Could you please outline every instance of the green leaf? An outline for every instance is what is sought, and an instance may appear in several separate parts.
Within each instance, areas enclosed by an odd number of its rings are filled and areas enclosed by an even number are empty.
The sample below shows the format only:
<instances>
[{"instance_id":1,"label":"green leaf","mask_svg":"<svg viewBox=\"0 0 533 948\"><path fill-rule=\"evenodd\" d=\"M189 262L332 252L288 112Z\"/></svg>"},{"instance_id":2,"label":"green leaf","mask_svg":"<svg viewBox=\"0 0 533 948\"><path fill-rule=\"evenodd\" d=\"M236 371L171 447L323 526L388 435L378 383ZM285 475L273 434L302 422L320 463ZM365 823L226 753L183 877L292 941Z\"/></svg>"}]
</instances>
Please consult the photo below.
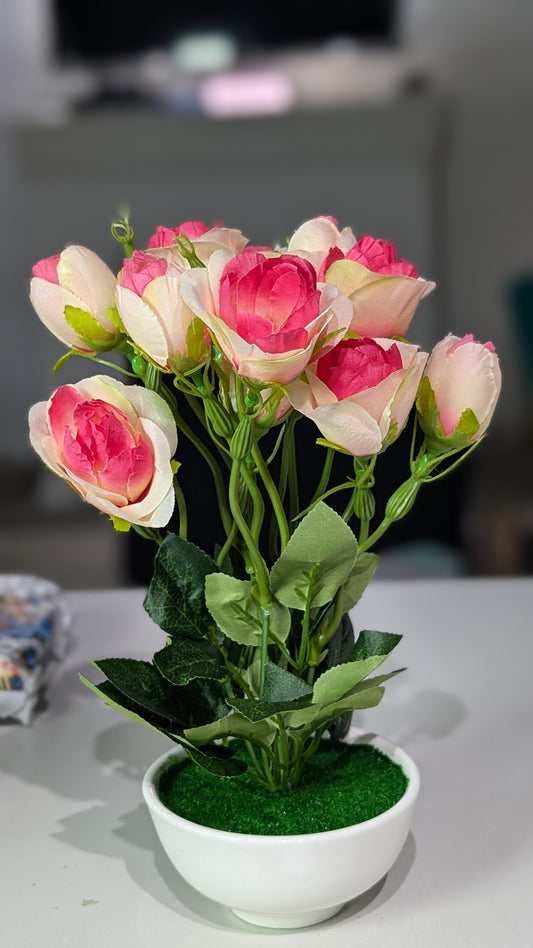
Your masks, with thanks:
<instances>
[{"instance_id":1,"label":"green leaf","mask_svg":"<svg viewBox=\"0 0 533 948\"><path fill-rule=\"evenodd\" d=\"M117 710L137 723L139 723L159 733L168 734L167 730L154 722L149 714L139 707L135 707L134 703L130 701L116 688L109 681L105 681L97 685L80 674L80 681L85 685L104 701L105 704Z\"/></svg>"},{"instance_id":2,"label":"green leaf","mask_svg":"<svg viewBox=\"0 0 533 948\"><path fill-rule=\"evenodd\" d=\"M252 595L252 581L241 580L223 573L213 573L205 578L205 597L207 608L223 634L233 641L246 646L258 646L261 642L261 633L262 629L259 605Z\"/></svg>"},{"instance_id":3,"label":"green leaf","mask_svg":"<svg viewBox=\"0 0 533 948\"><path fill-rule=\"evenodd\" d=\"M167 682L149 662L128 658L108 658L93 663L125 697L134 702L136 706L146 710L153 718L154 714L166 729L180 729L183 723L183 717L180 712L179 705L174 699L176 690Z\"/></svg>"},{"instance_id":4,"label":"green leaf","mask_svg":"<svg viewBox=\"0 0 533 948\"><path fill-rule=\"evenodd\" d=\"M186 336L186 350L188 358L196 365L205 360L207 352L207 348L205 338L205 326L198 317L194 317L191 321L187 329Z\"/></svg>"},{"instance_id":5,"label":"green leaf","mask_svg":"<svg viewBox=\"0 0 533 948\"><path fill-rule=\"evenodd\" d=\"M343 713L373 707L380 703L385 690L382 686L372 686L346 696L328 705L320 705L314 704L306 708L282 716L286 726L292 729L304 728L308 734L333 722Z\"/></svg>"},{"instance_id":6,"label":"green leaf","mask_svg":"<svg viewBox=\"0 0 533 948\"><path fill-rule=\"evenodd\" d=\"M344 662L328 669L316 680L313 691L313 704L329 704L352 692L359 683L386 659L389 654L401 639L400 635L380 632L373 630L362 630L359 635L355 644Z\"/></svg>"},{"instance_id":7,"label":"green leaf","mask_svg":"<svg viewBox=\"0 0 533 948\"><path fill-rule=\"evenodd\" d=\"M235 711L220 719L200 727L186 729L184 733L186 738L196 744L201 745L207 742L232 737L251 741L258 744L270 745L277 733L277 728L266 720L253 723L247 718Z\"/></svg>"},{"instance_id":8,"label":"green leaf","mask_svg":"<svg viewBox=\"0 0 533 948\"><path fill-rule=\"evenodd\" d=\"M156 624L171 636L185 635L190 638L201 638L207 635L213 623L205 602L205 580L207 575L218 572L217 564L202 550L186 540L173 534L167 534L159 548L154 561L154 571L144 602L144 608Z\"/></svg>"},{"instance_id":9,"label":"green leaf","mask_svg":"<svg viewBox=\"0 0 533 948\"><path fill-rule=\"evenodd\" d=\"M401 640L402 636L397 634L386 633L375 630L362 630L359 635L355 644L346 661L360 661L376 655L383 656L387 656L396 646Z\"/></svg>"},{"instance_id":10,"label":"green leaf","mask_svg":"<svg viewBox=\"0 0 533 948\"><path fill-rule=\"evenodd\" d=\"M164 648L153 655L154 664L163 677L175 685L185 685L191 680L197 678L206 678L220 681L227 677L227 670L222 655L216 646L204 640L176 638Z\"/></svg>"},{"instance_id":11,"label":"green leaf","mask_svg":"<svg viewBox=\"0 0 533 948\"><path fill-rule=\"evenodd\" d=\"M127 659L106 659L93 663L106 676L114 687L141 713L147 713L150 718L166 730L179 731L187 727L205 724L227 713L227 706L224 701L221 688L218 684L208 681L202 683L192 682L183 686L176 686L167 681L152 664L146 661Z\"/></svg>"},{"instance_id":12,"label":"green leaf","mask_svg":"<svg viewBox=\"0 0 533 948\"><path fill-rule=\"evenodd\" d=\"M262 613L260 605L253 595L253 585L251 581L238 579L223 573L214 573L206 577L205 586L205 595L207 607L223 634L233 641L241 645L255 647L261 645L262 629ZM273 601L271 605L269 617L269 639L273 641L285 641L290 630L290 612L285 606Z\"/></svg>"},{"instance_id":13,"label":"green leaf","mask_svg":"<svg viewBox=\"0 0 533 948\"><path fill-rule=\"evenodd\" d=\"M89 344L96 343L108 343L114 340L114 334L103 327L93 315L81 309L67 304L64 309L64 313L66 322L81 338Z\"/></svg>"},{"instance_id":14,"label":"green leaf","mask_svg":"<svg viewBox=\"0 0 533 948\"><path fill-rule=\"evenodd\" d=\"M110 516L110 519L113 525L114 529L118 532L129 532L132 527L132 523L123 519L118 517Z\"/></svg>"},{"instance_id":15,"label":"green leaf","mask_svg":"<svg viewBox=\"0 0 533 948\"><path fill-rule=\"evenodd\" d=\"M265 673L263 697L265 701L274 702L282 702L291 701L312 694L313 688L306 682L289 672L283 669L271 662L267 662L265 666Z\"/></svg>"},{"instance_id":16,"label":"green leaf","mask_svg":"<svg viewBox=\"0 0 533 948\"><path fill-rule=\"evenodd\" d=\"M319 502L301 521L278 560L274 564L271 573L271 588L277 599L288 607L303 610L311 583L311 609L330 603L339 588L349 577L354 567L358 549L357 541L351 529L335 511L323 502Z\"/></svg>"},{"instance_id":17,"label":"green leaf","mask_svg":"<svg viewBox=\"0 0 533 948\"><path fill-rule=\"evenodd\" d=\"M121 333L127 335L126 330L120 316L118 309L114 306L106 308L105 312L106 316L116 329Z\"/></svg>"},{"instance_id":18,"label":"green leaf","mask_svg":"<svg viewBox=\"0 0 533 948\"><path fill-rule=\"evenodd\" d=\"M349 693L363 679L384 661L385 656L370 656L362 661L349 661L326 670L315 682L312 701L313 704L330 704L340 699Z\"/></svg>"},{"instance_id":19,"label":"green leaf","mask_svg":"<svg viewBox=\"0 0 533 948\"><path fill-rule=\"evenodd\" d=\"M184 743L184 748L192 761L204 770L218 777L234 778L244 774L248 768L247 764L241 759L235 757L233 752L229 748L221 747L210 747L208 752Z\"/></svg>"},{"instance_id":20,"label":"green leaf","mask_svg":"<svg viewBox=\"0 0 533 948\"><path fill-rule=\"evenodd\" d=\"M345 583L341 591L341 608L343 613L347 612L357 604L366 588L370 582L374 574L379 562L379 558L376 554L363 552L358 554L352 571Z\"/></svg>"},{"instance_id":21,"label":"green leaf","mask_svg":"<svg viewBox=\"0 0 533 948\"><path fill-rule=\"evenodd\" d=\"M265 719L271 718L280 713L307 707L310 703L310 698L303 697L290 701L266 701L263 699L228 699L228 704L254 724Z\"/></svg>"}]
</instances>

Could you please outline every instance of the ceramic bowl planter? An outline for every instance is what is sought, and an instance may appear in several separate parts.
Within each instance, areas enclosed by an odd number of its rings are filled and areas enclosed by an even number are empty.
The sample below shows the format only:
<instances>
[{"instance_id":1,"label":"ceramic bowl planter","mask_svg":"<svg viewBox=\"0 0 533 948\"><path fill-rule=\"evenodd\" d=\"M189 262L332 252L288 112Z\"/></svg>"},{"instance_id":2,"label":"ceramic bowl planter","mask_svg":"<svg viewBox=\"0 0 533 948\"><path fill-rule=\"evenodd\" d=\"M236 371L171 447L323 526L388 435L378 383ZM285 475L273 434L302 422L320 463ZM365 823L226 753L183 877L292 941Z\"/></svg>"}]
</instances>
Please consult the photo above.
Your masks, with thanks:
<instances>
[{"instance_id":1,"label":"ceramic bowl planter","mask_svg":"<svg viewBox=\"0 0 533 948\"><path fill-rule=\"evenodd\" d=\"M193 823L173 813L161 803L157 791L159 778L172 759L184 752L173 750L159 757L147 770L143 783L143 794L159 838L170 860L186 881L205 896L232 909L237 916L251 923L272 928L298 928L318 923L336 914L346 903L371 888L388 872L399 854L407 837L419 788L419 775L416 765L404 751L379 736L365 735L353 727L346 740L366 740L401 766L409 781L406 791L395 805L378 816L353 826L328 832L289 836L259 836L220 831Z\"/></svg>"}]
</instances>

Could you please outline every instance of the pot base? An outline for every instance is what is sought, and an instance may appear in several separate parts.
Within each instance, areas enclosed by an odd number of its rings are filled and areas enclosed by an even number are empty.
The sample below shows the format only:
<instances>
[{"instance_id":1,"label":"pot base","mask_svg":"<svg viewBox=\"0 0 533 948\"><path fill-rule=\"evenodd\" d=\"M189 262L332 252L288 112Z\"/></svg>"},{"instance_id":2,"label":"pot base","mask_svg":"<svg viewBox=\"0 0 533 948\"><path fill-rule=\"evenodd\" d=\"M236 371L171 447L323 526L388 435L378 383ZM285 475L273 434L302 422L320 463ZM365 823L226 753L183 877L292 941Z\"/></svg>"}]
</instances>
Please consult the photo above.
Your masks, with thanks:
<instances>
[{"instance_id":1,"label":"pot base","mask_svg":"<svg viewBox=\"0 0 533 948\"><path fill-rule=\"evenodd\" d=\"M332 917L336 914L343 908L345 903L325 908L296 913L278 914L265 914L242 911L238 909L232 908L233 913L241 919L249 923L266 928L281 929L295 929L315 925Z\"/></svg>"}]
</instances>

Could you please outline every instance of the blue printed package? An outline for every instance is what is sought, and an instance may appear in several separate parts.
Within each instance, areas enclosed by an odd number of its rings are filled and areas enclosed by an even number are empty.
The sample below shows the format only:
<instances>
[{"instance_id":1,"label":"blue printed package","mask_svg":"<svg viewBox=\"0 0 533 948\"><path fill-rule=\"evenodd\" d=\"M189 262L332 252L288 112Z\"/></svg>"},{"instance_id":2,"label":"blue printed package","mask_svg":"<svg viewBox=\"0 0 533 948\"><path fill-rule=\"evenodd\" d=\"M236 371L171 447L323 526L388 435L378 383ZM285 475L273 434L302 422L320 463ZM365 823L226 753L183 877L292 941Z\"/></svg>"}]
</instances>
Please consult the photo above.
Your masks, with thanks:
<instances>
[{"instance_id":1,"label":"blue printed package","mask_svg":"<svg viewBox=\"0 0 533 948\"><path fill-rule=\"evenodd\" d=\"M27 724L31 723L50 661L61 661L67 647L71 618L58 586L44 579L27 575L0 575L0 718Z\"/></svg>"}]
</instances>

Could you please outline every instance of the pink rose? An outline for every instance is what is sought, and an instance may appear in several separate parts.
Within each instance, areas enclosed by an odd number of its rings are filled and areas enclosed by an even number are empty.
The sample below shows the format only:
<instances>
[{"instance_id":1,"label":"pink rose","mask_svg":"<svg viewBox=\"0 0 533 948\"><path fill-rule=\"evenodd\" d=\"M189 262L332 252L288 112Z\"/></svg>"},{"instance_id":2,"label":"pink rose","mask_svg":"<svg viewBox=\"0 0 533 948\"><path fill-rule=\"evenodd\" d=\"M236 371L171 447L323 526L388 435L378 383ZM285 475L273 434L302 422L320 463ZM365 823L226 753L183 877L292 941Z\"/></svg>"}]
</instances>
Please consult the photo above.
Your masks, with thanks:
<instances>
[{"instance_id":1,"label":"pink rose","mask_svg":"<svg viewBox=\"0 0 533 948\"><path fill-rule=\"evenodd\" d=\"M187 221L174 228L158 226L155 233L150 239L148 248L153 255L162 256L174 261L187 270L190 265L181 253L176 238L181 234L188 238L191 242L198 258L206 265L212 254L218 249L226 249L234 253L240 253L249 242L240 231L219 226L211 228L199 221Z\"/></svg>"},{"instance_id":2,"label":"pink rose","mask_svg":"<svg viewBox=\"0 0 533 948\"><path fill-rule=\"evenodd\" d=\"M33 268L33 278L30 285L30 299L40 319L55 336L68 346L82 352L94 352L99 349L110 348L116 343L119 333L106 314L106 310L113 306L116 281L115 275L99 257L89 249L79 246L69 246L61 253L40 261Z\"/></svg>"},{"instance_id":3,"label":"pink rose","mask_svg":"<svg viewBox=\"0 0 533 948\"><path fill-rule=\"evenodd\" d=\"M135 251L131 258L125 260L123 268L118 277L119 284L116 289L116 305L125 329L133 342L153 363L166 370L183 371L204 360L207 355L209 342L204 327L180 296L180 282L185 270L172 261L140 251Z\"/></svg>"},{"instance_id":4,"label":"pink rose","mask_svg":"<svg viewBox=\"0 0 533 948\"><path fill-rule=\"evenodd\" d=\"M420 423L429 445L439 450L449 450L455 447L463 447L476 441L484 434L493 415L501 388L501 374L498 357L492 344L476 342L471 334L460 338L449 334L436 345L428 361L417 399L417 405Z\"/></svg>"},{"instance_id":5,"label":"pink rose","mask_svg":"<svg viewBox=\"0 0 533 948\"><path fill-rule=\"evenodd\" d=\"M314 421L324 438L338 448L360 457L375 454L395 440L405 424L412 408L427 355L418 351L416 346L390 340L362 338L358 339L345 339L317 361L316 365L307 368L304 379L298 379L289 386L289 398L294 408Z\"/></svg>"},{"instance_id":6,"label":"pink rose","mask_svg":"<svg viewBox=\"0 0 533 948\"><path fill-rule=\"evenodd\" d=\"M317 348L325 342L324 351L345 331L351 308L335 287L317 284L315 270L309 262L295 255L247 251L232 257L221 251L212 255L206 270L198 268L187 272L182 282L182 296L208 327L219 347L239 375L268 383L273 382L284 384L296 378L314 355Z\"/></svg>"},{"instance_id":7,"label":"pink rose","mask_svg":"<svg viewBox=\"0 0 533 948\"><path fill-rule=\"evenodd\" d=\"M92 376L73 385L64 385L57 389L48 401L38 403L29 410L30 442L48 467L68 482L84 499L103 512L131 523L149 527L163 527L171 517L174 505L173 474L170 462L177 446L176 427L170 409L159 395L140 386L127 386L107 376Z\"/></svg>"},{"instance_id":8,"label":"pink rose","mask_svg":"<svg viewBox=\"0 0 533 948\"><path fill-rule=\"evenodd\" d=\"M333 217L320 216L304 222L294 233L290 239L286 248L288 253L296 254L304 257L312 263L318 274L324 261L330 252L334 249L338 251L341 258L356 242L356 237L350 228L339 230L337 222Z\"/></svg>"},{"instance_id":9,"label":"pink rose","mask_svg":"<svg viewBox=\"0 0 533 948\"><path fill-rule=\"evenodd\" d=\"M364 235L346 253L334 247L324 259L318 277L338 286L341 292L351 300L353 310L350 328L355 334L378 337L405 336L419 301L434 289L435 283L421 279L413 265L404 260L398 260L395 248L389 242Z\"/></svg>"}]
</instances>

